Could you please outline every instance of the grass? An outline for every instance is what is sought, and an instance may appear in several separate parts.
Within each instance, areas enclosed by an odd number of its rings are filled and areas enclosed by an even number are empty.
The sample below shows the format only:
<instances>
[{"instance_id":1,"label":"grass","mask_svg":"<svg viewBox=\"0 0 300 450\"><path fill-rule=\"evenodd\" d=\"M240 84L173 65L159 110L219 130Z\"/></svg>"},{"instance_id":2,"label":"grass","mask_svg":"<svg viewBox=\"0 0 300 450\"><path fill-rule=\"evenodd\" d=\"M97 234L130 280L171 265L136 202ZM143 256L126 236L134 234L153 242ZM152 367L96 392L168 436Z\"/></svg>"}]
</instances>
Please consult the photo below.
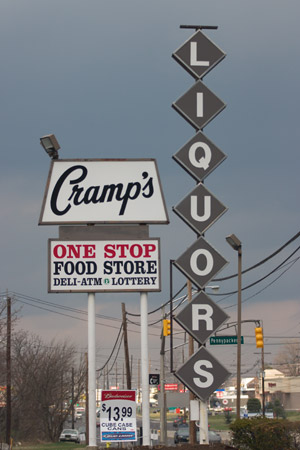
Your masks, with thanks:
<instances>
[{"instance_id":1,"label":"grass","mask_svg":"<svg viewBox=\"0 0 300 450\"><path fill-rule=\"evenodd\" d=\"M59 442L55 443L35 444L26 444L18 446L14 445L13 444L13 448L20 450L69 450L73 449L86 448L86 444L80 444L65 442Z\"/></svg>"}]
</instances>

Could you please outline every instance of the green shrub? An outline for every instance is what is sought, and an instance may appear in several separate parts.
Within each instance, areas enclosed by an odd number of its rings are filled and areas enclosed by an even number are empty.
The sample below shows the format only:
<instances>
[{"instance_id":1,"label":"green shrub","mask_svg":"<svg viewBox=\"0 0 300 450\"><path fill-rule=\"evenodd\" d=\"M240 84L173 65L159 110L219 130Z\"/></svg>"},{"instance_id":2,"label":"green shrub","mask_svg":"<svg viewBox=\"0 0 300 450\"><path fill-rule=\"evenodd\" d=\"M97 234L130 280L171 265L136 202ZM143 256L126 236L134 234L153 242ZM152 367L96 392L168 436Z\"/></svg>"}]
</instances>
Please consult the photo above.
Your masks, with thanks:
<instances>
[{"instance_id":1,"label":"green shrub","mask_svg":"<svg viewBox=\"0 0 300 450\"><path fill-rule=\"evenodd\" d=\"M296 432L292 431L291 425L288 421L276 419L269 419L259 417L261 418L245 419L237 419L230 427L233 433L233 444L242 450L294 450L300 447L295 447L295 439L293 439ZM297 428L295 424L295 430Z\"/></svg>"}]
</instances>

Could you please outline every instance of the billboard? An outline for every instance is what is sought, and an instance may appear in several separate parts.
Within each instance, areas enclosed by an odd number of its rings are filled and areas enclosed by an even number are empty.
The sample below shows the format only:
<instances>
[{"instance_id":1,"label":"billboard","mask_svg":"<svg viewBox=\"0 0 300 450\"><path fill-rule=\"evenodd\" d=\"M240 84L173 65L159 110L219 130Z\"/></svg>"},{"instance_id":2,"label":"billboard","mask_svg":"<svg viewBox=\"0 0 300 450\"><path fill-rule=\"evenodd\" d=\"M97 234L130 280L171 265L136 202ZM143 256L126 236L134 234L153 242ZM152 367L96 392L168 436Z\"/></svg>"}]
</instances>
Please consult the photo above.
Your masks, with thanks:
<instances>
[{"instance_id":1,"label":"billboard","mask_svg":"<svg viewBox=\"0 0 300 450\"><path fill-rule=\"evenodd\" d=\"M160 242L158 238L152 239L110 240L78 240L74 241L54 239L48 239L48 292L122 292L161 291L160 262Z\"/></svg>"},{"instance_id":2,"label":"billboard","mask_svg":"<svg viewBox=\"0 0 300 450\"><path fill-rule=\"evenodd\" d=\"M136 421L136 391L132 390L122 391L102 390L101 395L100 424L100 432L101 442L128 442L137 440Z\"/></svg>"}]
</instances>

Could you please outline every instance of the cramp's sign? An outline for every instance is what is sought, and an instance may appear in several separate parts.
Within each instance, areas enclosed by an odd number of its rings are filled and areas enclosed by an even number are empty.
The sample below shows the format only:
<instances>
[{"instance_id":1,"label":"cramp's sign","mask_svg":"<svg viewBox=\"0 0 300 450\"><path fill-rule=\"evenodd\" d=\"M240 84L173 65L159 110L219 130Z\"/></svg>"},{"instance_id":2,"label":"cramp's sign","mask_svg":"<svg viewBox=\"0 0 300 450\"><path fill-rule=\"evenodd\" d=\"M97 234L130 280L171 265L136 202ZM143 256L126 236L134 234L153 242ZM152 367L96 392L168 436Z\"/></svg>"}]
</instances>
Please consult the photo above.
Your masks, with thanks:
<instances>
[{"instance_id":1,"label":"cramp's sign","mask_svg":"<svg viewBox=\"0 0 300 450\"><path fill-rule=\"evenodd\" d=\"M48 292L109 292L120 291L124 292L137 291L160 291L160 254L159 239L131 240L101 240L67 241L50 239L48 247L49 257L49 263Z\"/></svg>"},{"instance_id":2,"label":"cramp's sign","mask_svg":"<svg viewBox=\"0 0 300 450\"><path fill-rule=\"evenodd\" d=\"M44 225L54 224L121 223L169 223L155 160L149 159L142 160L53 160L49 175L40 218L39 224Z\"/></svg>"}]
</instances>

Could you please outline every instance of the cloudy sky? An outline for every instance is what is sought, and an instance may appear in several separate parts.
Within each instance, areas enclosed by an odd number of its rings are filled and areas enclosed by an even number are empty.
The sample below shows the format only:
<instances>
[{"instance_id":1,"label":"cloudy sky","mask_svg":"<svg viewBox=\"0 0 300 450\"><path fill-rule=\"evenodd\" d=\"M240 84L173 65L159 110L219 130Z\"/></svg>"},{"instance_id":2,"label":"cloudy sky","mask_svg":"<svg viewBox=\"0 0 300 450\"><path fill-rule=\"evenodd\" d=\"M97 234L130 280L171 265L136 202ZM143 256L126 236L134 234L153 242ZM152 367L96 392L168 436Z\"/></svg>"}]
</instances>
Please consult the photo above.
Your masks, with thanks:
<instances>
[{"instance_id":1,"label":"cloudy sky","mask_svg":"<svg viewBox=\"0 0 300 450\"><path fill-rule=\"evenodd\" d=\"M237 272L237 255L224 240L228 234L235 233L243 243L243 269L251 267L269 256L298 233L300 220L299 201L299 104L300 100L299 21L300 5L298 0L208 0L109 0L25 0L2 0L0 7L1 117L1 227L0 244L2 259L0 281L0 294L15 293L15 308L22 307L18 326L49 340L67 337L84 351L87 344L86 316L69 309L87 310L86 294L47 294L47 240L58 236L58 226L37 226L50 163L39 142L39 137L54 132L61 146L60 158L156 158L170 219L170 225L150 226L151 237L161 237L163 287L161 293L149 295L149 311L156 309L169 299L169 260L177 257L196 240L195 233L172 212L172 208L192 190L196 183L171 157L193 136L194 130L170 105L193 85L194 80L170 55L193 34L192 30L180 29L180 25L217 25L218 29L205 32L228 56L204 78L204 83L228 105L204 130L204 134L226 153L227 158L205 181L205 185L229 210L206 232L206 238L230 263L217 277L225 277ZM271 362L288 336L298 337L300 329L299 298L299 265L297 252L278 270L267 276L297 249L299 242L297 238L275 257L243 276L244 287L266 276L263 281L243 292L243 320L263 320L266 341L267 361ZM129 312L139 314L139 294L97 294L97 342L98 365L103 364L110 353L120 327L121 301ZM258 358L254 342L254 323L248 323L242 326L246 341L243 349L243 371L254 374L253 366ZM236 295L224 295L235 290L237 281L220 282L220 296L214 297L234 321L236 316ZM150 351L154 371L159 359L159 327L151 326ZM234 372L235 348L219 349L213 351ZM138 326L131 324L129 342L135 358L139 357L139 339ZM174 293L184 285L185 278L174 268ZM160 316L153 314L149 320L154 322ZM55 308L50 302L67 309Z\"/></svg>"}]
</instances>

